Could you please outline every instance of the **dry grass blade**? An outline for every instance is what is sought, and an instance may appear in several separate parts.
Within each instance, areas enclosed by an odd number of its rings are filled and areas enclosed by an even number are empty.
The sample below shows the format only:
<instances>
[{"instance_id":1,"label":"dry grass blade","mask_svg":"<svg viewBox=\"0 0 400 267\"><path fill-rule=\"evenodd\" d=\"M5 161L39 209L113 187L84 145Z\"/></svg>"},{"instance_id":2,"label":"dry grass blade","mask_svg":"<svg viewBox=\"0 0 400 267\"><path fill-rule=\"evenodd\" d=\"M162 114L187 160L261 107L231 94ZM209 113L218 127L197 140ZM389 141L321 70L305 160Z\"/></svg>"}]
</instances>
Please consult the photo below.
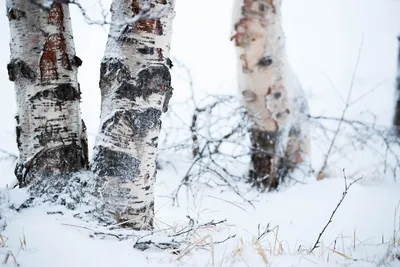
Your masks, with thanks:
<instances>
[{"instance_id":1,"label":"dry grass blade","mask_svg":"<svg viewBox=\"0 0 400 267\"><path fill-rule=\"evenodd\" d=\"M5 264L3 265L7 264L8 261L10 256L13 258L14 264L16 266L20 266L16 259L16 258L12 252L10 251L8 251L5 256L4 260L3 260L2 264Z\"/></svg>"},{"instance_id":2,"label":"dry grass blade","mask_svg":"<svg viewBox=\"0 0 400 267\"><path fill-rule=\"evenodd\" d=\"M270 265L269 264L269 262L266 254L265 253L264 249L261 246L261 245L257 239L255 239L255 243L256 247L258 253L261 257L266 266Z\"/></svg>"},{"instance_id":3,"label":"dry grass blade","mask_svg":"<svg viewBox=\"0 0 400 267\"><path fill-rule=\"evenodd\" d=\"M327 248L334 253L335 253L347 259L351 259L352 258L348 256L343 253L340 252L333 249Z\"/></svg>"},{"instance_id":4,"label":"dry grass blade","mask_svg":"<svg viewBox=\"0 0 400 267\"><path fill-rule=\"evenodd\" d=\"M227 200L213 196L209 195L205 195L203 196L219 200L230 204L242 210L242 211L246 211L244 212L251 214L243 208L239 206L239 205Z\"/></svg>"},{"instance_id":5,"label":"dry grass blade","mask_svg":"<svg viewBox=\"0 0 400 267\"><path fill-rule=\"evenodd\" d=\"M212 265L214 267L215 265L215 257L214 244L212 236L210 236L211 244L210 242L211 247L211 251Z\"/></svg>"},{"instance_id":6,"label":"dry grass blade","mask_svg":"<svg viewBox=\"0 0 400 267\"><path fill-rule=\"evenodd\" d=\"M210 236L208 235L198 240L193 243L189 244L183 252L178 256L176 260L179 260L187 254L192 250L199 244L205 241L205 239L209 238Z\"/></svg>"}]
</instances>

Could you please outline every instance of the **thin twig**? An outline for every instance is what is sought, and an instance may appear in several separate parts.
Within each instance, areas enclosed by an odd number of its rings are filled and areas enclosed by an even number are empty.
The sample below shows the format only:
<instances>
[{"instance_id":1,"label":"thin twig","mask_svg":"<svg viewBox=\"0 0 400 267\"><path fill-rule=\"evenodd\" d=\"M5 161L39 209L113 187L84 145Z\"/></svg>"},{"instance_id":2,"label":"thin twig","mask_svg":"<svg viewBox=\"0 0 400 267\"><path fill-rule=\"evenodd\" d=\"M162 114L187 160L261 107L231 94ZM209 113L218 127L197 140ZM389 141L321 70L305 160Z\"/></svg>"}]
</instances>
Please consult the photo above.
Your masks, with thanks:
<instances>
[{"instance_id":1,"label":"thin twig","mask_svg":"<svg viewBox=\"0 0 400 267\"><path fill-rule=\"evenodd\" d=\"M357 59L355 67L351 81L350 86L346 100L345 106L343 110L336 130L332 139L324 160L323 164L319 172L318 173L318 177L320 177L326 167L332 150L339 133L343 121L346 113L350 105L350 101L351 95L354 85L355 78L356 76L361 54L363 43L363 38L362 38L358 53Z\"/></svg>"},{"instance_id":2,"label":"thin twig","mask_svg":"<svg viewBox=\"0 0 400 267\"><path fill-rule=\"evenodd\" d=\"M345 198L351 186L363 178L364 177L361 177L355 180L348 185L347 184L347 178L344 170L343 169L344 175L344 177L345 189L340 200L333 211L328 221L325 225L321 232L320 232L318 237L314 245L310 251L311 254L315 249L319 247L320 241L321 238L327 228L332 221L333 217Z\"/></svg>"}]
</instances>

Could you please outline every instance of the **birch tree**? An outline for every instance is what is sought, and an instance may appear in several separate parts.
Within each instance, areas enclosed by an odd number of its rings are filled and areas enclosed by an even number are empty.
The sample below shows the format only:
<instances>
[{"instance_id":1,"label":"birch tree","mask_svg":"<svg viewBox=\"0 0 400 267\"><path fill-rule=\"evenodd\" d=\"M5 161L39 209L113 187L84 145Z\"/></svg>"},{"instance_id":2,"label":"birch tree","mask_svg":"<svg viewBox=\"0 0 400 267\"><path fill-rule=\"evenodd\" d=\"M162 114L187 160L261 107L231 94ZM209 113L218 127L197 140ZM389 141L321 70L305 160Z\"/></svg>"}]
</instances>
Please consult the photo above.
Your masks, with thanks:
<instances>
[{"instance_id":1,"label":"birch tree","mask_svg":"<svg viewBox=\"0 0 400 267\"><path fill-rule=\"evenodd\" d=\"M270 188L276 188L281 180L286 176L287 172L294 168L297 164L305 160L309 150L308 130L305 121L307 110L307 103L303 95L300 85L289 64L285 48L285 38L282 26L281 0L235 0L234 15L234 34L231 38L234 40L237 53L238 67L238 82L243 101L252 122L251 134L252 150L250 175L256 184Z\"/></svg>"},{"instance_id":2,"label":"birch tree","mask_svg":"<svg viewBox=\"0 0 400 267\"><path fill-rule=\"evenodd\" d=\"M400 136L400 36L398 36L399 46L398 53L398 57L397 62L398 60L396 83L396 87L395 104L395 113L393 121L393 123L396 128L397 135Z\"/></svg>"},{"instance_id":3,"label":"birch tree","mask_svg":"<svg viewBox=\"0 0 400 267\"><path fill-rule=\"evenodd\" d=\"M156 174L156 157L158 138L161 126L161 114L167 110L169 100L172 94L169 53L174 13L174 3L170 0L113 0L111 8L112 15L110 31L100 71L101 105L101 119L99 132L95 144L93 169L96 175L100 193L104 200L104 211L112 216L116 221L137 229L149 229L153 227L154 205L153 185Z\"/></svg>"},{"instance_id":4,"label":"birch tree","mask_svg":"<svg viewBox=\"0 0 400 267\"><path fill-rule=\"evenodd\" d=\"M37 183L48 182L47 178L61 176L78 171L88 166L87 141L84 123L81 119L80 108L79 104L81 95L77 78L77 70L82 61L75 55L75 51L68 4L55 3L45 6L45 1L13 0L7 0L7 15L9 20L11 39L10 44L11 60L7 67L10 80L14 82L17 102L16 129L17 144L20 153L15 172L21 186L27 185L33 182Z\"/></svg>"}]
</instances>

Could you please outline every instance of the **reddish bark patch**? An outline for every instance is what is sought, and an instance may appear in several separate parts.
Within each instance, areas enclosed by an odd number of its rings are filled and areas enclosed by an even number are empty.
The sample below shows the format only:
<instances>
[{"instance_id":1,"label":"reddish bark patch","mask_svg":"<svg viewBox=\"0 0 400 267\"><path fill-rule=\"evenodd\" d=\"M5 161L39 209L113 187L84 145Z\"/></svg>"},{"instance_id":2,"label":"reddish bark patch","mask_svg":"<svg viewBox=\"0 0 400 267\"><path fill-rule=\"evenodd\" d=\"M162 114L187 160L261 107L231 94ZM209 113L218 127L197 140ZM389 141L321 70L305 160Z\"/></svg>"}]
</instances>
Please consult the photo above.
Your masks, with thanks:
<instances>
[{"instance_id":1,"label":"reddish bark patch","mask_svg":"<svg viewBox=\"0 0 400 267\"><path fill-rule=\"evenodd\" d=\"M134 30L137 32L142 32L155 34L161 36L163 33L163 28L161 23L160 20L154 19L144 19L146 20L141 20L137 22L134 26Z\"/></svg>"},{"instance_id":2,"label":"reddish bark patch","mask_svg":"<svg viewBox=\"0 0 400 267\"><path fill-rule=\"evenodd\" d=\"M72 69L70 63L68 56L66 52L66 42L64 37L62 33L58 33L49 35L45 43L40 61L41 80L42 82L51 80L58 79L57 64L57 52L61 52L61 59L62 65L65 69L70 70Z\"/></svg>"},{"instance_id":3,"label":"reddish bark patch","mask_svg":"<svg viewBox=\"0 0 400 267\"><path fill-rule=\"evenodd\" d=\"M64 19L64 15L63 8L61 3L55 3L52 8L49 12L48 17L48 23L52 25L61 26L63 25Z\"/></svg>"},{"instance_id":4,"label":"reddish bark patch","mask_svg":"<svg viewBox=\"0 0 400 267\"><path fill-rule=\"evenodd\" d=\"M44 46L44 51L56 51L65 52L66 50L66 42L63 34L61 33L54 33L56 34L49 35Z\"/></svg>"},{"instance_id":5,"label":"reddish bark patch","mask_svg":"<svg viewBox=\"0 0 400 267\"><path fill-rule=\"evenodd\" d=\"M42 82L47 81L58 79L57 64L57 59L56 52L54 51L43 51L40 61L40 68L41 80Z\"/></svg>"},{"instance_id":6,"label":"reddish bark patch","mask_svg":"<svg viewBox=\"0 0 400 267\"><path fill-rule=\"evenodd\" d=\"M138 15L141 9L139 5L139 0L132 0L132 4L131 9L132 7L132 12L136 15L137 13Z\"/></svg>"},{"instance_id":7,"label":"reddish bark patch","mask_svg":"<svg viewBox=\"0 0 400 267\"><path fill-rule=\"evenodd\" d=\"M245 18L241 18L239 22L235 24L235 26L236 34L230 38L235 40L235 45L239 47L245 47L248 42L248 38L249 40L248 33L247 35L248 29L249 19Z\"/></svg>"}]
</instances>

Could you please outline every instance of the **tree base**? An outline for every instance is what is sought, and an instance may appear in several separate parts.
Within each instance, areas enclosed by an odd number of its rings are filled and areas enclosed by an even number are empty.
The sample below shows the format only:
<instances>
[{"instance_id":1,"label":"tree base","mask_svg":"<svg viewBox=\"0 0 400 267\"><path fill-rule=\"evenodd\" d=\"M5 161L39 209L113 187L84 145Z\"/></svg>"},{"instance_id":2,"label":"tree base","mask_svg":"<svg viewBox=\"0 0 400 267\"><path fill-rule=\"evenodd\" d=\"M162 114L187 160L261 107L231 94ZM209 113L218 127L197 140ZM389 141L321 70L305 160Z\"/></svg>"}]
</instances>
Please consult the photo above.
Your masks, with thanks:
<instances>
[{"instance_id":1,"label":"tree base","mask_svg":"<svg viewBox=\"0 0 400 267\"><path fill-rule=\"evenodd\" d=\"M84 156L86 148L74 143L72 144L60 146L48 149L45 149L38 153L30 160L26 162L17 164L15 170L15 174L19 182L19 187L24 187L31 184L38 184L43 183L47 186L53 186L49 183L48 178L59 180L68 179L66 177L73 173L88 169L88 160L87 156ZM59 181L63 183L67 181ZM88 145L86 143L82 146Z\"/></svg>"},{"instance_id":2,"label":"tree base","mask_svg":"<svg viewBox=\"0 0 400 267\"><path fill-rule=\"evenodd\" d=\"M284 156L280 155L276 145L278 132L269 132L256 129L251 129L251 142L252 146L251 157L251 168L249 172L249 180L256 186L263 189L272 190L276 189L283 180L289 171L289 167L285 160Z\"/></svg>"}]
</instances>

